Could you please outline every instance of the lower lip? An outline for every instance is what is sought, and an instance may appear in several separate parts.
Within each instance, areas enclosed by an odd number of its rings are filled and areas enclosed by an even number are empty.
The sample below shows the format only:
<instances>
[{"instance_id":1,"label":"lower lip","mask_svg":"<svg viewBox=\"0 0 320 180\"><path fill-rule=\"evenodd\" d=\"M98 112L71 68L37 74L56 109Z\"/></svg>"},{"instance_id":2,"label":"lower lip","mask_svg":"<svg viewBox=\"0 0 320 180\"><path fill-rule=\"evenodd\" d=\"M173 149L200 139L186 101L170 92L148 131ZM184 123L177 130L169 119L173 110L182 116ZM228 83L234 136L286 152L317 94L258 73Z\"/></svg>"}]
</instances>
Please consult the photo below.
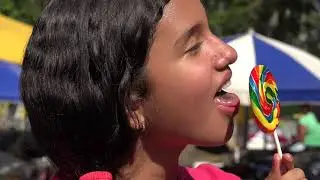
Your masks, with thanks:
<instances>
[{"instance_id":1,"label":"lower lip","mask_svg":"<svg viewBox=\"0 0 320 180\"><path fill-rule=\"evenodd\" d=\"M228 116L232 117L236 115L238 111L239 107L239 105L237 106L230 106L218 105L217 108L221 111Z\"/></svg>"},{"instance_id":2,"label":"lower lip","mask_svg":"<svg viewBox=\"0 0 320 180\"><path fill-rule=\"evenodd\" d=\"M230 106L218 105L218 109L222 111L227 114L231 114L229 113L233 114L237 111L238 107L234 106Z\"/></svg>"},{"instance_id":3,"label":"lower lip","mask_svg":"<svg viewBox=\"0 0 320 180\"><path fill-rule=\"evenodd\" d=\"M217 108L224 114L230 117L233 117L238 113L240 105L240 101L238 97L236 95L235 98L231 101L233 102L225 103L220 103L216 101L215 101L217 104Z\"/></svg>"}]
</instances>

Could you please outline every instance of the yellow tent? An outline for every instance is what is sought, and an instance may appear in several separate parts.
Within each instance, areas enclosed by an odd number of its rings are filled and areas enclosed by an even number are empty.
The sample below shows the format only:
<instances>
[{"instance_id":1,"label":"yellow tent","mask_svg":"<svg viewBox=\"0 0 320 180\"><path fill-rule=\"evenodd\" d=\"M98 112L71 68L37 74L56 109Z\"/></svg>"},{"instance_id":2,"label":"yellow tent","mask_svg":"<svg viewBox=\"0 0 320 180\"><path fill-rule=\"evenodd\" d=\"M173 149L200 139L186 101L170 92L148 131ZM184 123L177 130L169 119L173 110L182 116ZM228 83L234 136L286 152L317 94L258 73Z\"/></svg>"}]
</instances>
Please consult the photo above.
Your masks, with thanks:
<instances>
[{"instance_id":1,"label":"yellow tent","mask_svg":"<svg viewBox=\"0 0 320 180\"><path fill-rule=\"evenodd\" d=\"M23 59L25 49L30 36L32 32L32 26L23 23L0 14L0 59L8 61L12 63L21 64Z\"/></svg>"}]
</instances>

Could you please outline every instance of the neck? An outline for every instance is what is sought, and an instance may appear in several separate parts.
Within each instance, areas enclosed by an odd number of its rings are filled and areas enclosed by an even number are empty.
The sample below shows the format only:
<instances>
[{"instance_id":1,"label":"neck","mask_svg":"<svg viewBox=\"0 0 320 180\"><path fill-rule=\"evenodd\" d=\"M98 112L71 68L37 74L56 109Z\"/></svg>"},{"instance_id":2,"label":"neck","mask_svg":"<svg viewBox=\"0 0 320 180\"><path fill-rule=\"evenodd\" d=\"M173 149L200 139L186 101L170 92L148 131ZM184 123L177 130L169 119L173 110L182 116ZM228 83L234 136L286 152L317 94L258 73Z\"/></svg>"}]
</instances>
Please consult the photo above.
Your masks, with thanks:
<instances>
[{"instance_id":1,"label":"neck","mask_svg":"<svg viewBox=\"0 0 320 180\"><path fill-rule=\"evenodd\" d=\"M137 141L136 149L133 157L132 162L121 168L120 173L117 179L127 179L134 180L138 179L159 180L175 180L178 178L179 170L179 163L178 165L179 156L184 147L174 147L170 146L170 147L165 146L152 142L147 141L149 140L141 140L141 139Z\"/></svg>"}]
</instances>

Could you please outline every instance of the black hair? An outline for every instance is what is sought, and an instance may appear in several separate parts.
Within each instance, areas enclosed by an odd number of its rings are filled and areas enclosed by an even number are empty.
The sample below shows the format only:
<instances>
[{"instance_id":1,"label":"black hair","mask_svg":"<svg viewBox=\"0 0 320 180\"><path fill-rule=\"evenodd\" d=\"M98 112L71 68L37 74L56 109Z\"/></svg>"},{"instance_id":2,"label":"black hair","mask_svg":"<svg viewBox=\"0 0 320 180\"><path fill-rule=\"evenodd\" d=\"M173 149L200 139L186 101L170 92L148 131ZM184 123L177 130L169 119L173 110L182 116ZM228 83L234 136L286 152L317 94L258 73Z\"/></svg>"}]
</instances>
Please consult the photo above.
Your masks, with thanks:
<instances>
[{"instance_id":1,"label":"black hair","mask_svg":"<svg viewBox=\"0 0 320 180\"><path fill-rule=\"evenodd\" d=\"M300 108L302 112L303 113L307 113L312 112L315 116L318 122L320 123L320 110L319 106L312 105L308 104L302 104L301 106L300 104Z\"/></svg>"},{"instance_id":2,"label":"black hair","mask_svg":"<svg viewBox=\"0 0 320 180\"><path fill-rule=\"evenodd\" d=\"M126 112L128 98L133 91L142 97L147 95L148 90L146 81L144 77L144 68L156 27L162 16L163 9L167 2L166 0L50 0L43 10L42 14L35 25L26 50L22 66L21 85L21 95L29 117L32 131L39 144L58 169L58 176L61 180L66 179L77 179L82 175L91 171L109 171L115 175L120 167L128 162L138 135L129 125Z\"/></svg>"},{"instance_id":3,"label":"black hair","mask_svg":"<svg viewBox=\"0 0 320 180\"><path fill-rule=\"evenodd\" d=\"M304 113L310 112L311 110L311 105L307 104L302 104L300 107L301 111Z\"/></svg>"}]
</instances>

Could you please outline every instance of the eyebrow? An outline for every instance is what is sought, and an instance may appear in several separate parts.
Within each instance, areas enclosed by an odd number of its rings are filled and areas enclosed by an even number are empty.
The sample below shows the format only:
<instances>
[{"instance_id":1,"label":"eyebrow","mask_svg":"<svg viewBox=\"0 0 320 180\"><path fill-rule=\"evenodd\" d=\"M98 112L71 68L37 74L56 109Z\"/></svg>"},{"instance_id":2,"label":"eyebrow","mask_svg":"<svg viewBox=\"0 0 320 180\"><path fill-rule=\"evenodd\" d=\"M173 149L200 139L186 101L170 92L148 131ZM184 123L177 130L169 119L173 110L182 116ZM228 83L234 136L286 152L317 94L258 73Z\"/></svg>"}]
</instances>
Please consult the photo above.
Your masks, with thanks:
<instances>
[{"instance_id":1,"label":"eyebrow","mask_svg":"<svg viewBox=\"0 0 320 180\"><path fill-rule=\"evenodd\" d=\"M175 46L182 45L188 42L189 39L193 36L199 33L199 29L201 28L201 24L202 23L198 22L182 34L176 41L174 45Z\"/></svg>"}]
</instances>

